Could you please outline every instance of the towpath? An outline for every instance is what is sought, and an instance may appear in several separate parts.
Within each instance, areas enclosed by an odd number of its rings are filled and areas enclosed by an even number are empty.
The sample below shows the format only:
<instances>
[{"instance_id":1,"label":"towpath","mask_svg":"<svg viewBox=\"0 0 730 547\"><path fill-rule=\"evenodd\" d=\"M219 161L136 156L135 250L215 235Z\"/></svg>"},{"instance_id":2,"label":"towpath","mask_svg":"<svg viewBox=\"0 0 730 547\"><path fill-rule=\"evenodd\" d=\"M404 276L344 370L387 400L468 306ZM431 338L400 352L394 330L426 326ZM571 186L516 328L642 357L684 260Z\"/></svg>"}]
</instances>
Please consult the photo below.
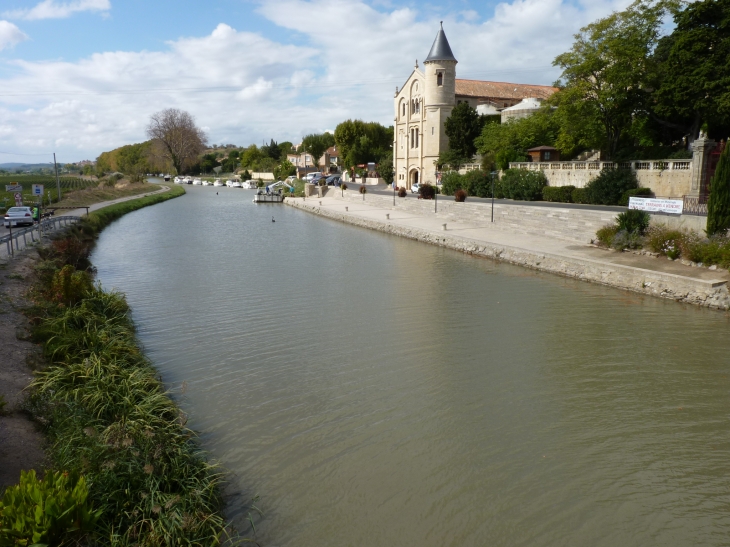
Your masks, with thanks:
<instances>
[{"instance_id":1,"label":"towpath","mask_svg":"<svg viewBox=\"0 0 730 547\"><path fill-rule=\"evenodd\" d=\"M287 199L286 203L330 218L475 254L495 258L524 266L645 293L707 306L723 308L730 305L727 287L730 276L727 270L688 266L666 258L603 249L590 245L549 237L511 232L496 228L489 223L448 222L434 214L426 215L383 206L382 201L375 204L360 200L352 195L342 199L339 192L330 192L324 198Z\"/></svg>"}]
</instances>

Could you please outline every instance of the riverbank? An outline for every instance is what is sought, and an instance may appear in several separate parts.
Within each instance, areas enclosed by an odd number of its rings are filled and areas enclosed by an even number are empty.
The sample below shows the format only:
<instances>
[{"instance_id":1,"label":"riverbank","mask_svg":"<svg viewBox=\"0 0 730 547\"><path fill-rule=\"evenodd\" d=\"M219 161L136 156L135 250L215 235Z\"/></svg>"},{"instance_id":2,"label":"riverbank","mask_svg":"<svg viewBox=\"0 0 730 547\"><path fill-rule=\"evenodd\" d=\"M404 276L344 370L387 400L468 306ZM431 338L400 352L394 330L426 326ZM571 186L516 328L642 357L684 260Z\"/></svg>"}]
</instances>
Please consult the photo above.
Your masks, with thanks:
<instances>
[{"instance_id":1,"label":"riverbank","mask_svg":"<svg viewBox=\"0 0 730 547\"><path fill-rule=\"evenodd\" d=\"M349 190L343 198L338 191L330 191L324 198L286 198L286 204L324 217L375 230L525 267L644 294L715 309L730 310L729 276L728 271L689 267L677 262L640 255L610 251L580 242L512 231L501 226L496 227L485 221L489 218L489 206L483 204L485 223L468 223L452 220L458 218L450 211L448 220L433 213L423 214L398 204L398 200L407 198L396 198L396 207L386 205L382 197L365 195L365 200Z\"/></svg>"},{"instance_id":2,"label":"riverbank","mask_svg":"<svg viewBox=\"0 0 730 547\"><path fill-rule=\"evenodd\" d=\"M218 472L205 461L191 431L185 427L186 418L167 395L157 375L137 344L125 297L93 285L88 257L97 234L107 225L128 212L185 194L182 187L105 207L69 229L65 235L39 248L38 257L28 252L3 268L9 279L19 282L2 293L31 295L6 318L17 327L3 329L15 335L17 328L31 324L20 336L41 345L2 344L3 353L12 351L14 359L1 359L0 375L3 381L4 398L11 403L8 414L0 418L0 432L17 438L0 455L2 487L17 482L20 469L56 470L87 478L89 500L101 515L95 529L89 527L69 535L43 535L40 539L52 543L77 540L86 534L111 540L113 544L219 544L226 536ZM33 520L36 502L15 507ZM33 382L26 364L32 354L38 364ZM32 415L48 437L46 442L27 416ZM30 323L18 313L22 310L30 317ZM44 458L41 445L45 443L48 456ZM31 392L26 402L23 391Z\"/></svg>"}]
</instances>

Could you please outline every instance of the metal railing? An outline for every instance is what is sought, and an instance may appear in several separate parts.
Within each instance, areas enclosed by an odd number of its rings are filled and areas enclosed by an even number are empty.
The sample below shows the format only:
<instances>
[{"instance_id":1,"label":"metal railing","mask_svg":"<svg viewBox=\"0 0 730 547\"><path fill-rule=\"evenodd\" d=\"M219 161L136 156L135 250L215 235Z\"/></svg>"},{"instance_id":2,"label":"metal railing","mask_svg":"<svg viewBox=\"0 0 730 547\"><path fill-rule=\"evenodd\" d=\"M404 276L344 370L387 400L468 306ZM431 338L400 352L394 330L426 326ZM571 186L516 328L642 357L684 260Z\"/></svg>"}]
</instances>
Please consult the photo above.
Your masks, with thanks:
<instances>
[{"instance_id":1,"label":"metal railing","mask_svg":"<svg viewBox=\"0 0 730 547\"><path fill-rule=\"evenodd\" d=\"M683 208L682 215L707 216L708 212L707 200L696 196L691 196L685 195L683 198Z\"/></svg>"},{"instance_id":2,"label":"metal railing","mask_svg":"<svg viewBox=\"0 0 730 547\"><path fill-rule=\"evenodd\" d=\"M50 217L45 219L31 227L19 229L14 229L7 235L0 237L0 249L6 250L8 256L14 256L15 251L19 251L29 246L29 240L31 244L40 241L42 235L65 227L81 220L81 217L73 216L61 216L59 217Z\"/></svg>"}]
</instances>

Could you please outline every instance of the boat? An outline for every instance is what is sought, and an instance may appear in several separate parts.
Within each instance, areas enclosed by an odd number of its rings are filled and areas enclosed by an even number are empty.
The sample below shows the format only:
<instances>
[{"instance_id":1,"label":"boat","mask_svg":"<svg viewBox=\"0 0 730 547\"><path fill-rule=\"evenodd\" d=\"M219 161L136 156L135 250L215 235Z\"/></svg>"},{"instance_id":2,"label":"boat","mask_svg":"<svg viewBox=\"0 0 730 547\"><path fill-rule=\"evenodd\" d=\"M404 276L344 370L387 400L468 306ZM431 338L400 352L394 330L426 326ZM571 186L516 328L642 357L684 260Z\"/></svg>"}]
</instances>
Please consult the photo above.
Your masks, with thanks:
<instances>
[{"instance_id":1,"label":"boat","mask_svg":"<svg viewBox=\"0 0 730 547\"><path fill-rule=\"evenodd\" d=\"M241 183L237 181L233 181L231 187L234 188L242 188L242 184Z\"/></svg>"},{"instance_id":2,"label":"boat","mask_svg":"<svg viewBox=\"0 0 730 547\"><path fill-rule=\"evenodd\" d=\"M281 187L286 186L289 190L293 190L293 187L284 181L277 181L278 182L268 185L263 189L259 189L256 193L253 200L254 203L283 203L285 196Z\"/></svg>"},{"instance_id":3,"label":"boat","mask_svg":"<svg viewBox=\"0 0 730 547\"><path fill-rule=\"evenodd\" d=\"M177 176L174 179L174 184L182 184L184 183L183 179Z\"/></svg>"},{"instance_id":4,"label":"boat","mask_svg":"<svg viewBox=\"0 0 730 547\"><path fill-rule=\"evenodd\" d=\"M166 182L171 180L171 175L169 174L165 174L163 178L164 178L164 182L165 180Z\"/></svg>"},{"instance_id":5,"label":"boat","mask_svg":"<svg viewBox=\"0 0 730 547\"><path fill-rule=\"evenodd\" d=\"M216 179L213 184L213 186L217 187L221 187L224 186L224 185L220 179Z\"/></svg>"},{"instance_id":6,"label":"boat","mask_svg":"<svg viewBox=\"0 0 730 547\"><path fill-rule=\"evenodd\" d=\"M194 185L202 185L202 180L198 178L195 178L192 183Z\"/></svg>"},{"instance_id":7,"label":"boat","mask_svg":"<svg viewBox=\"0 0 730 547\"><path fill-rule=\"evenodd\" d=\"M230 188L231 186L232 188L233 181L231 180L227 180L225 183L226 186Z\"/></svg>"},{"instance_id":8,"label":"boat","mask_svg":"<svg viewBox=\"0 0 730 547\"><path fill-rule=\"evenodd\" d=\"M242 182L242 188L245 189L256 189L257 187L256 183L252 181L248 180L250 181L246 181Z\"/></svg>"},{"instance_id":9,"label":"boat","mask_svg":"<svg viewBox=\"0 0 730 547\"><path fill-rule=\"evenodd\" d=\"M185 177L185 184L187 184L189 185L193 183L193 179L191 177L187 177L186 179Z\"/></svg>"},{"instance_id":10,"label":"boat","mask_svg":"<svg viewBox=\"0 0 730 547\"><path fill-rule=\"evenodd\" d=\"M203 180L202 183L203 186L212 186L212 183L206 180Z\"/></svg>"}]
</instances>

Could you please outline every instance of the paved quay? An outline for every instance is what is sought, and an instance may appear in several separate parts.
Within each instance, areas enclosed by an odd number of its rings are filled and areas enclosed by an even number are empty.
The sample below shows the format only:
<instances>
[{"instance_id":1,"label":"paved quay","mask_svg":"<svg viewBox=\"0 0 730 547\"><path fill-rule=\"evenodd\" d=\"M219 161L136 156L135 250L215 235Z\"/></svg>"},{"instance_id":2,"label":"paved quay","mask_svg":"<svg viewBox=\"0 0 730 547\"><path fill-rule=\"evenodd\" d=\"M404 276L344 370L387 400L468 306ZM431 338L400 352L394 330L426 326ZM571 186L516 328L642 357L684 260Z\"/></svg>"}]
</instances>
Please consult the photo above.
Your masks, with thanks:
<instances>
[{"instance_id":1,"label":"paved quay","mask_svg":"<svg viewBox=\"0 0 730 547\"><path fill-rule=\"evenodd\" d=\"M727 271L687 266L678 261L602 249L585 243L500 229L490 223L454 222L452 213L447 219L435 214L399 209L398 198L395 207L385 205L382 199L368 201L349 189L343 198L340 192L330 190L324 198L286 198L285 204L328 218L461 251L466 253L495 259L534 269L650 295L717 309L730 310L730 294L727 289L730 275Z\"/></svg>"}]
</instances>

